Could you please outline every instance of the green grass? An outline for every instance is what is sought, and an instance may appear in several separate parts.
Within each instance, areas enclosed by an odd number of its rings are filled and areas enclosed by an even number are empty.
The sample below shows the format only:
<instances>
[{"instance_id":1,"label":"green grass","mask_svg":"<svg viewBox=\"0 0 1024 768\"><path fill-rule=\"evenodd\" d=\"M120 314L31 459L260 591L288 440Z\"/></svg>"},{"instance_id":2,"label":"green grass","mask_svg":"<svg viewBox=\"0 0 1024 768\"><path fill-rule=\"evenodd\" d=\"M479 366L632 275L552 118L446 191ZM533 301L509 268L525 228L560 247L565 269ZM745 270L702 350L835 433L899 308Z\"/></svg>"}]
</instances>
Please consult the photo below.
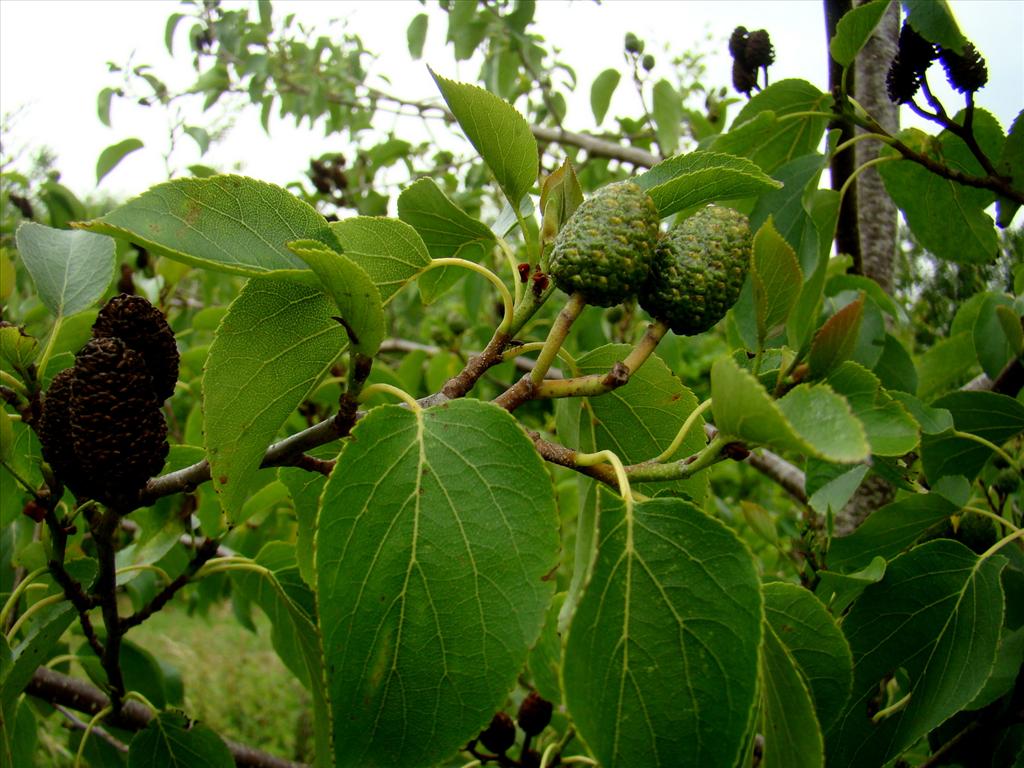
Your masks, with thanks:
<instances>
[{"instance_id":1,"label":"green grass","mask_svg":"<svg viewBox=\"0 0 1024 768\"><path fill-rule=\"evenodd\" d=\"M296 757L296 737L300 717L308 720L309 694L279 659L270 642L270 624L260 610L253 611L256 635L238 624L227 605L210 613L210 618L190 617L177 606L160 612L132 633L131 638L156 656L176 666L181 671L185 693L185 711L192 718L201 720L221 735L281 756Z\"/></svg>"},{"instance_id":2,"label":"green grass","mask_svg":"<svg viewBox=\"0 0 1024 768\"><path fill-rule=\"evenodd\" d=\"M241 626L233 616L229 604L215 608L208 618L188 615L181 603L173 603L128 634L130 639L180 671L184 686L184 712L191 718L202 721L222 736L289 759L309 760L311 746L310 695L280 661L271 644L269 623L261 611L254 611L255 634ZM59 716L53 715L40 723L39 765L47 767L70 766L72 761L66 749L67 737ZM79 667L71 671L76 677L83 674Z\"/></svg>"}]
</instances>

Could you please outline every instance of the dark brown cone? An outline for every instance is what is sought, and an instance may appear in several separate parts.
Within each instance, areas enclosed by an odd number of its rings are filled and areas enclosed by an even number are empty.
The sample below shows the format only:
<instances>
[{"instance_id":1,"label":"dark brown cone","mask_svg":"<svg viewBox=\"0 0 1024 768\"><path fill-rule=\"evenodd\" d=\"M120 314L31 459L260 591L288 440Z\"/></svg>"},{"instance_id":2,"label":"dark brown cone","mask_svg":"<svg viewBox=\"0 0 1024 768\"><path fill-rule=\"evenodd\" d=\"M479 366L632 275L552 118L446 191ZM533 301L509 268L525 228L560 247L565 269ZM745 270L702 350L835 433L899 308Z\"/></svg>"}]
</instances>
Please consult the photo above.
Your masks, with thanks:
<instances>
[{"instance_id":1,"label":"dark brown cone","mask_svg":"<svg viewBox=\"0 0 1024 768\"><path fill-rule=\"evenodd\" d=\"M76 359L70 404L70 422L73 450L83 474L84 494L115 508L133 508L139 492L149 478L161 471L168 451L166 422L154 395L152 381L142 355L117 338L98 338L90 341L79 353Z\"/></svg>"},{"instance_id":2,"label":"dark brown cone","mask_svg":"<svg viewBox=\"0 0 1024 768\"><path fill-rule=\"evenodd\" d=\"M128 347L141 355L152 378L157 401L161 403L173 394L178 375L179 355L173 332L161 312L141 296L122 294L111 298L100 311L93 326L93 338L117 337Z\"/></svg>"},{"instance_id":3,"label":"dark brown cone","mask_svg":"<svg viewBox=\"0 0 1024 768\"><path fill-rule=\"evenodd\" d=\"M738 59L743 60L745 56L746 45L748 38L748 30L742 26L737 26L731 35L728 45L728 49L733 59Z\"/></svg>"},{"instance_id":4,"label":"dark brown cone","mask_svg":"<svg viewBox=\"0 0 1024 768\"><path fill-rule=\"evenodd\" d=\"M771 65L775 59L775 55L768 31L761 29L750 33L744 53L744 60L748 68L755 69Z\"/></svg>"},{"instance_id":5,"label":"dark brown cone","mask_svg":"<svg viewBox=\"0 0 1024 768\"><path fill-rule=\"evenodd\" d=\"M891 64L886 77L887 95L892 103L901 104L911 101L920 87L920 75L902 61L901 57L898 53Z\"/></svg>"},{"instance_id":6,"label":"dark brown cone","mask_svg":"<svg viewBox=\"0 0 1024 768\"><path fill-rule=\"evenodd\" d=\"M747 67L745 63L739 59L733 61L732 76L733 84L736 91L748 95L757 86L757 72Z\"/></svg>"},{"instance_id":7,"label":"dark brown cone","mask_svg":"<svg viewBox=\"0 0 1024 768\"><path fill-rule=\"evenodd\" d=\"M81 478L81 472L76 460L72 444L70 420L70 408L74 370L69 368L57 374L52 380L44 401L38 431L43 457L53 470L59 480L77 494L82 494L84 487Z\"/></svg>"},{"instance_id":8,"label":"dark brown cone","mask_svg":"<svg viewBox=\"0 0 1024 768\"><path fill-rule=\"evenodd\" d=\"M929 67L938 55L935 45L924 38L907 23L903 23L899 37L897 56L901 62L901 66L910 70L918 75L922 75Z\"/></svg>"},{"instance_id":9,"label":"dark brown cone","mask_svg":"<svg viewBox=\"0 0 1024 768\"><path fill-rule=\"evenodd\" d=\"M988 77L986 63L979 53L971 43L964 45L964 54L960 55L946 49L940 50L939 57L945 69L949 83L956 90L961 93L975 92L985 85Z\"/></svg>"}]
</instances>

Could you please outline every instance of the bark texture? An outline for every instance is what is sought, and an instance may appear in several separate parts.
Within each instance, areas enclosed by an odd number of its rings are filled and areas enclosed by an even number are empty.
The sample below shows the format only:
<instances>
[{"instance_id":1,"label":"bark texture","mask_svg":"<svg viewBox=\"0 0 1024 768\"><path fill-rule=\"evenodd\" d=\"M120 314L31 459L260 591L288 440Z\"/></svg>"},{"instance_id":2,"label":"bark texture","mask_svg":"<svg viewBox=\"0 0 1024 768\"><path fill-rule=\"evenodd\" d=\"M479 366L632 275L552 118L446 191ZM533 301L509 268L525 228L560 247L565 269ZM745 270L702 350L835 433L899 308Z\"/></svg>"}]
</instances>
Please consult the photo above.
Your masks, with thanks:
<instances>
[{"instance_id":1,"label":"bark texture","mask_svg":"<svg viewBox=\"0 0 1024 768\"><path fill-rule=\"evenodd\" d=\"M898 215L896 205L885 191L881 178L874 167L860 174L857 180L857 214L860 250L860 273L876 281L890 295L893 289L893 264L895 256ZM888 100L885 81L887 71L896 51L900 27L899 4L893 3L889 7L875 31L856 60L856 99L890 134L899 131L899 107ZM856 167L877 157L881 144L873 140L863 140L854 146ZM863 5L867 0L855 0L855 6Z\"/></svg>"}]
</instances>

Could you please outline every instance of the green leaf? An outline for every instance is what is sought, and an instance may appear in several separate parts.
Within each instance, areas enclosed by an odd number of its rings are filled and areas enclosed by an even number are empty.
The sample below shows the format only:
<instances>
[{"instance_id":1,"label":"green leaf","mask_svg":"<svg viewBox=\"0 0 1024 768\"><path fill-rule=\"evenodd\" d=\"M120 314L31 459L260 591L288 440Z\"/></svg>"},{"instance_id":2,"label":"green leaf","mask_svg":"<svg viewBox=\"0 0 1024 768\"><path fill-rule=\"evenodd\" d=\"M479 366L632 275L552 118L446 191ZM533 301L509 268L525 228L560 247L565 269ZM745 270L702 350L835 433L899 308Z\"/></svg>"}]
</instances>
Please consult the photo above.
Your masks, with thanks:
<instances>
[{"instance_id":1,"label":"green leaf","mask_svg":"<svg viewBox=\"0 0 1024 768\"><path fill-rule=\"evenodd\" d=\"M937 434L953 428L952 416L948 410L926 406L917 398L904 392L895 391L890 393L893 398L903 404L906 409L919 425L924 434Z\"/></svg>"},{"instance_id":2,"label":"green leaf","mask_svg":"<svg viewBox=\"0 0 1024 768\"><path fill-rule=\"evenodd\" d=\"M454 752L481 730L504 701L541 630L555 583L543 579L558 559L557 521L551 481L532 443L508 412L479 400L457 400L425 411L385 405L374 409L356 425L323 492L316 544L318 600L325 657L332 660L327 672L339 766L389 765L430 766Z\"/></svg>"},{"instance_id":3,"label":"green leaf","mask_svg":"<svg viewBox=\"0 0 1024 768\"><path fill-rule=\"evenodd\" d=\"M449 200L433 180L421 179L403 190L398 200L398 213L400 218L415 229L422 239L430 258L456 257L478 262L482 260L496 242L493 232L481 222L469 216ZM430 303L451 287L461 274L456 268L444 267L432 270L418 281L423 301Z\"/></svg>"},{"instance_id":4,"label":"green leaf","mask_svg":"<svg viewBox=\"0 0 1024 768\"><path fill-rule=\"evenodd\" d=\"M891 334L887 333L881 355L873 370L883 384L887 389L900 391L909 395L917 391L918 385L918 377L914 363L908 351L901 341Z\"/></svg>"},{"instance_id":5,"label":"green leaf","mask_svg":"<svg viewBox=\"0 0 1024 768\"><path fill-rule=\"evenodd\" d=\"M621 77L620 73L614 69L606 69L599 74L592 83L590 94L590 103L595 122L599 126L603 121L609 107L612 96L620 81Z\"/></svg>"},{"instance_id":6,"label":"green leaf","mask_svg":"<svg viewBox=\"0 0 1024 768\"><path fill-rule=\"evenodd\" d=\"M853 417L846 402L824 385L811 388L801 384L779 401L773 401L755 377L740 368L732 358L721 358L712 366L711 383L715 424L723 435L739 439L754 445L766 445L842 463L855 463L867 458L869 447L862 427Z\"/></svg>"},{"instance_id":7,"label":"green leaf","mask_svg":"<svg viewBox=\"0 0 1024 768\"><path fill-rule=\"evenodd\" d=\"M818 572L819 582L814 592L836 617L841 615L851 603L859 597L866 587L881 580L885 573L887 562L883 557L875 556L868 565L856 572L846 574L825 570Z\"/></svg>"},{"instance_id":8,"label":"green leaf","mask_svg":"<svg viewBox=\"0 0 1024 768\"><path fill-rule=\"evenodd\" d=\"M563 699L560 678L562 659L562 643L558 629L559 615L566 596L564 592L556 594L548 609L540 638L530 652L528 666L535 688L542 697L559 705Z\"/></svg>"},{"instance_id":9,"label":"green leaf","mask_svg":"<svg viewBox=\"0 0 1024 768\"><path fill-rule=\"evenodd\" d=\"M97 99L97 114L100 121L107 127L111 127L110 116L111 103L115 93L114 89L108 87L102 89L99 93Z\"/></svg>"},{"instance_id":10,"label":"green leaf","mask_svg":"<svg viewBox=\"0 0 1024 768\"><path fill-rule=\"evenodd\" d=\"M476 12L477 0L467 0L463 2L454 3L448 8L449 20L447 34L447 41L454 44L456 61L462 61L470 58L483 40L486 33L486 20L477 16Z\"/></svg>"},{"instance_id":11,"label":"green leaf","mask_svg":"<svg viewBox=\"0 0 1024 768\"><path fill-rule=\"evenodd\" d=\"M1024 668L1024 625L1011 630L1004 624L1001 630L996 662L991 674L984 687L968 706L969 710L976 710L988 706L1006 694L1013 690L1021 669ZM1007 609L1009 610L1010 595L1007 593Z\"/></svg>"},{"instance_id":12,"label":"green leaf","mask_svg":"<svg viewBox=\"0 0 1024 768\"><path fill-rule=\"evenodd\" d=\"M249 178L231 175L203 178L181 178L158 185L100 218L78 225L82 229L127 239L158 255L206 269L253 276L275 271L308 271L302 261L287 250L286 243L301 239L317 240L337 251L339 245L325 219L312 208L281 188Z\"/></svg>"},{"instance_id":13,"label":"green leaf","mask_svg":"<svg viewBox=\"0 0 1024 768\"><path fill-rule=\"evenodd\" d=\"M633 180L653 198L662 218L674 213L716 201L750 197L781 186L748 160L723 153L698 150L663 161Z\"/></svg>"},{"instance_id":14,"label":"green leaf","mask_svg":"<svg viewBox=\"0 0 1024 768\"><path fill-rule=\"evenodd\" d=\"M713 151L734 154L749 158L767 173L787 162L816 151L828 121L827 117L811 117L783 120L778 119L790 113L809 111L829 112L832 98L805 80L785 79L769 86L749 100L736 117L730 130L716 139L710 147Z\"/></svg>"},{"instance_id":15,"label":"green leaf","mask_svg":"<svg viewBox=\"0 0 1024 768\"><path fill-rule=\"evenodd\" d=\"M406 33L409 53L414 60L419 60L422 56L425 39L427 33L429 20L427 14L421 13L415 16L408 25Z\"/></svg>"},{"instance_id":16,"label":"green leaf","mask_svg":"<svg viewBox=\"0 0 1024 768\"><path fill-rule=\"evenodd\" d=\"M865 297L861 296L841 309L825 322L815 335L812 342L808 361L812 378L822 378L852 356L859 333Z\"/></svg>"},{"instance_id":17,"label":"green leaf","mask_svg":"<svg viewBox=\"0 0 1024 768\"><path fill-rule=\"evenodd\" d=\"M577 447L588 452L611 449L627 464L644 462L657 456L671 444L686 419L699 404L695 396L671 370L662 359L655 354L631 376L627 384L599 397L567 400L558 406L573 412L574 419L587 418L594 443ZM578 375L606 374L631 351L627 344L604 345L577 360ZM669 491L674 495L686 495L698 503L704 501L708 485L706 473L700 473L693 478L664 482L635 484L635 489L646 494ZM678 461L699 452L707 444L702 427L703 420L699 420L683 443L667 461Z\"/></svg>"},{"instance_id":18,"label":"green leaf","mask_svg":"<svg viewBox=\"0 0 1024 768\"><path fill-rule=\"evenodd\" d=\"M241 513L264 453L286 419L307 396L326 373L346 343L345 331L332 318L334 303L321 292L289 281L266 278L250 280L229 307L208 355L203 381L205 446L214 488L231 525L242 522Z\"/></svg>"},{"instance_id":19,"label":"green leaf","mask_svg":"<svg viewBox=\"0 0 1024 768\"><path fill-rule=\"evenodd\" d=\"M296 543L296 554L297 566L304 581L312 587L316 586L313 562L314 555L313 548L319 501L326 479L323 475L292 467L280 467L278 471L278 479L287 487L293 503L297 520ZM325 458L314 451L318 458Z\"/></svg>"},{"instance_id":20,"label":"green leaf","mask_svg":"<svg viewBox=\"0 0 1024 768\"><path fill-rule=\"evenodd\" d=\"M1005 365L1020 354L1024 338L1020 318L1013 309L1013 300L1004 294L990 293L985 298L979 309L973 332L973 341L975 350L982 368L991 379L995 380Z\"/></svg>"},{"instance_id":21,"label":"green leaf","mask_svg":"<svg viewBox=\"0 0 1024 768\"><path fill-rule=\"evenodd\" d=\"M855 571L868 565L874 557L879 556L890 559L909 547L931 529L942 523L958 511L959 507L937 493L918 493L875 510L851 535L832 539L827 560L829 569L839 571Z\"/></svg>"},{"instance_id":22,"label":"green leaf","mask_svg":"<svg viewBox=\"0 0 1024 768\"><path fill-rule=\"evenodd\" d=\"M841 720L826 735L829 768L886 764L972 700L988 679L995 659L1003 613L1003 597L999 575L1006 560L998 556L982 560L958 542L942 539L928 542L891 561L882 581L867 588L842 624L854 657L854 682L850 702ZM891 704L888 700L872 703L901 667L907 674L895 676L905 684L895 694L897 700L910 695L904 705L873 723L869 713Z\"/></svg>"},{"instance_id":23,"label":"green leaf","mask_svg":"<svg viewBox=\"0 0 1024 768\"><path fill-rule=\"evenodd\" d=\"M165 33L164 38L165 46L169 54L173 56L173 44L175 31L178 24L184 16L182 13L172 13L168 18L165 27ZM108 125L109 123L104 123Z\"/></svg>"},{"instance_id":24,"label":"green leaf","mask_svg":"<svg viewBox=\"0 0 1024 768\"><path fill-rule=\"evenodd\" d=\"M761 690L761 714L762 722L759 732L765 737L760 765L766 768L822 768L824 764L824 745L821 729L815 714L813 703L807 684L798 671L796 663L770 623L765 629L765 635L761 650L762 685Z\"/></svg>"},{"instance_id":25,"label":"green leaf","mask_svg":"<svg viewBox=\"0 0 1024 768\"><path fill-rule=\"evenodd\" d=\"M290 243L289 249L308 264L320 280L326 292L334 302L346 324L346 331L353 348L360 353L369 357L375 355L387 333L386 322L380 292L367 273L358 265L346 256L326 248L320 242L303 240Z\"/></svg>"},{"instance_id":26,"label":"green leaf","mask_svg":"<svg viewBox=\"0 0 1024 768\"><path fill-rule=\"evenodd\" d=\"M204 155L208 150L211 140L209 133L203 128L196 126L185 126L183 130L189 136L196 142L200 152L200 156Z\"/></svg>"},{"instance_id":27,"label":"green leaf","mask_svg":"<svg viewBox=\"0 0 1024 768\"><path fill-rule=\"evenodd\" d=\"M323 674L324 662L321 650L319 634L312 615L313 596L299 574L294 547L283 542L272 542L263 547L255 559L258 565L267 569L266 573L238 570L231 573L234 585L250 600L261 608L270 620L272 642L277 653L289 669L312 694L316 764L325 768L332 765L331 718Z\"/></svg>"},{"instance_id":28,"label":"green leaf","mask_svg":"<svg viewBox=\"0 0 1024 768\"><path fill-rule=\"evenodd\" d=\"M0 702L7 702L16 698L20 694L31 679L37 668L45 663L50 657L52 648L77 617L77 613L69 601L63 601L42 609L34 615L20 641L11 648L11 661L2 668L4 673L0 680Z\"/></svg>"},{"instance_id":29,"label":"green leaf","mask_svg":"<svg viewBox=\"0 0 1024 768\"><path fill-rule=\"evenodd\" d=\"M758 650L762 633L762 601L758 577L748 550L731 531L690 503L677 498L659 498L635 504L630 514L620 501L603 491L600 542L592 577L578 606L566 641L563 676L567 706L581 738L602 766L722 766L738 764L757 694Z\"/></svg>"},{"instance_id":30,"label":"green leaf","mask_svg":"<svg viewBox=\"0 0 1024 768\"><path fill-rule=\"evenodd\" d=\"M509 104L500 98L478 87L446 79L430 71L447 104L469 140L491 170L510 204L515 206L536 182L539 161L536 141L526 120Z\"/></svg>"},{"instance_id":31,"label":"green leaf","mask_svg":"<svg viewBox=\"0 0 1024 768\"><path fill-rule=\"evenodd\" d=\"M541 185L540 206L543 215L542 219L541 236L544 243L552 242L563 225L584 200L584 195L571 161L566 159L563 165L546 177Z\"/></svg>"},{"instance_id":32,"label":"green leaf","mask_svg":"<svg viewBox=\"0 0 1024 768\"><path fill-rule=\"evenodd\" d=\"M904 214L908 225L921 245L939 258L960 263L986 264L994 260L998 253L997 235L991 217L984 211L994 199L993 192L963 185L938 176L917 163L904 159L879 164L878 170L887 191ZM962 139L945 129L936 140L929 136L904 132L899 137L934 160L966 174L981 176L988 175ZM1003 144L1003 133L996 119L988 112L979 109L974 111L973 132L981 149L990 157L999 157ZM896 150L886 148L879 154L883 157L898 157ZM961 111L955 122L962 123L964 117Z\"/></svg>"},{"instance_id":33,"label":"green leaf","mask_svg":"<svg viewBox=\"0 0 1024 768\"><path fill-rule=\"evenodd\" d=\"M856 56L867 42L890 4L889 0L875 0L850 10L844 14L836 26L836 33L830 42L830 53L833 59L843 67L850 67Z\"/></svg>"},{"instance_id":34,"label":"green leaf","mask_svg":"<svg viewBox=\"0 0 1024 768\"><path fill-rule=\"evenodd\" d=\"M222 739L207 726L197 721L190 721L180 712L160 712L146 726L133 737L129 745L128 768L233 768L235 761L230 751Z\"/></svg>"},{"instance_id":35,"label":"green leaf","mask_svg":"<svg viewBox=\"0 0 1024 768\"><path fill-rule=\"evenodd\" d=\"M815 264L806 263L802 270L807 277L787 322L787 339L791 347L801 352L805 350L816 327L822 303L823 290L827 276L829 258L838 217L840 200L838 191L814 189L805 199L805 209L811 220L818 242ZM810 250L801 248L801 257Z\"/></svg>"},{"instance_id":36,"label":"green leaf","mask_svg":"<svg viewBox=\"0 0 1024 768\"><path fill-rule=\"evenodd\" d=\"M1024 431L1024 404L1006 395L982 391L962 391L948 394L932 403L933 407L947 409L952 416L956 430L974 434L998 446ZM972 481L993 453L987 446L966 438L958 437L951 432L934 435L926 434L922 440L921 459L926 478L933 483L945 475L962 475Z\"/></svg>"},{"instance_id":37,"label":"green leaf","mask_svg":"<svg viewBox=\"0 0 1024 768\"><path fill-rule=\"evenodd\" d=\"M681 98L674 86L668 80L662 79L653 86L652 103L652 116L659 148L661 155L667 157L673 155L678 147L683 117Z\"/></svg>"},{"instance_id":38,"label":"green leaf","mask_svg":"<svg viewBox=\"0 0 1024 768\"><path fill-rule=\"evenodd\" d=\"M1024 188L1024 109L1015 118L1008 132L997 167L1000 174L1009 177L1014 188L1019 189ZM1000 196L997 200L997 225L1002 228L1009 227L1017 211L1020 207L1019 203ZM1016 289L1016 293L1023 292Z\"/></svg>"},{"instance_id":39,"label":"green leaf","mask_svg":"<svg viewBox=\"0 0 1024 768\"><path fill-rule=\"evenodd\" d=\"M794 249L779 235L770 216L754 236L751 275L758 333L759 346L763 347L766 340L778 334L784 329L790 313L799 298L803 282L803 277Z\"/></svg>"},{"instance_id":40,"label":"green leaf","mask_svg":"<svg viewBox=\"0 0 1024 768\"><path fill-rule=\"evenodd\" d=\"M33 222L25 222L18 227L16 238L19 254L35 285L41 301L52 314L58 317L67 317L87 309L100 299L113 278L115 263L115 243L109 238L86 232L53 229Z\"/></svg>"},{"instance_id":41,"label":"green leaf","mask_svg":"<svg viewBox=\"0 0 1024 768\"><path fill-rule=\"evenodd\" d=\"M396 219L380 217L354 217L330 224L331 229L341 245L345 255L363 269L376 285L385 304L407 283L418 275L430 262L430 256L422 239L415 229L407 223ZM401 197L399 205L401 211Z\"/></svg>"},{"instance_id":42,"label":"green leaf","mask_svg":"<svg viewBox=\"0 0 1024 768\"><path fill-rule=\"evenodd\" d=\"M814 217L812 203L818 188L822 172L827 165L826 157L817 152L793 160L774 170L771 178L782 188L770 189L760 194L750 213L750 224L752 231L756 231L771 217L778 232L797 252L802 272L810 274L816 269L821 260L822 249Z\"/></svg>"},{"instance_id":43,"label":"green leaf","mask_svg":"<svg viewBox=\"0 0 1024 768\"><path fill-rule=\"evenodd\" d=\"M967 379L968 375L976 360L972 332L966 331L949 336L937 342L924 353L917 361L918 380L917 397L924 401L930 400L942 392Z\"/></svg>"},{"instance_id":44,"label":"green leaf","mask_svg":"<svg viewBox=\"0 0 1024 768\"><path fill-rule=\"evenodd\" d=\"M807 478L807 491L810 495L808 503L815 511L824 516L837 513L844 507L856 491L869 469L865 463L849 469L844 465L840 465L838 474L822 484L815 490L811 490L811 477L809 471Z\"/></svg>"},{"instance_id":45,"label":"green leaf","mask_svg":"<svg viewBox=\"0 0 1024 768\"><path fill-rule=\"evenodd\" d=\"M127 155L143 147L143 142L136 138L129 138L108 147L101 152L97 160L96 169L96 183L99 184L105 176L109 174Z\"/></svg>"},{"instance_id":46,"label":"green leaf","mask_svg":"<svg viewBox=\"0 0 1024 768\"><path fill-rule=\"evenodd\" d=\"M0 765L11 766L31 766L36 762L37 725L32 705L27 697L11 696L13 697L0 699Z\"/></svg>"},{"instance_id":47,"label":"green leaf","mask_svg":"<svg viewBox=\"0 0 1024 768\"><path fill-rule=\"evenodd\" d=\"M842 632L820 601L808 590L793 584L775 582L764 585L765 611L767 623L791 657L801 677L807 685L812 697L818 721L823 729L828 728L842 713L849 696L852 682L852 658L849 646Z\"/></svg>"},{"instance_id":48,"label":"green leaf","mask_svg":"<svg viewBox=\"0 0 1024 768\"><path fill-rule=\"evenodd\" d=\"M873 454L881 456L902 456L917 447L919 440L919 427L902 403L894 399L882 389L879 379L871 372L854 361L847 361L829 376L828 383L839 394L844 396L858 419L864 426Z\"/></svg>"},{"instance_id":49,"label":"green leaf","mask_svg":"<svg viewBox=\"0 0 1024 768\"><path fill-rule=\"evenodd\" d=\"M843 398L826 385L798 385L777 402L777 406L794 430L813 447L812 454L840 463L855 463L866 459L869 446L863 425L851 412L849 405Z\"/></svg>"},{"instance_id":50,"label":"green leaf","mask_svg":"<svg viewBox=\"0 0 1024 768\"><path fill-rule=\"evenodd\" d=\"M946 0L901 0L909 24L920 34L928 40L961 54L966 41L961 32L953 14Z\"/></svg>"},{"instance_id":51,"label":"green leaf","mask_svg":"<svg viewBox=\"0 0 1024 768\"><path fill-rule=\"evenodd\" d=\"M5 408L0 413L0 462L8 465L13 455L13 447L15 439L11 416Z\"/></svg>"},{"instance_id":52,"label":"green leaf","mask_svg":"<svg viewBox=\"0 0 1024 768\"><path fill-rule=\"evenodd\" d=\"M0 360L4 361L10 368L21 373L23 377L27 375L28 366L34 362L38 354L38 341L32 336L25 334L21 328L16 326L2 326L0 330Z\"/></svg>"}]
</instances>

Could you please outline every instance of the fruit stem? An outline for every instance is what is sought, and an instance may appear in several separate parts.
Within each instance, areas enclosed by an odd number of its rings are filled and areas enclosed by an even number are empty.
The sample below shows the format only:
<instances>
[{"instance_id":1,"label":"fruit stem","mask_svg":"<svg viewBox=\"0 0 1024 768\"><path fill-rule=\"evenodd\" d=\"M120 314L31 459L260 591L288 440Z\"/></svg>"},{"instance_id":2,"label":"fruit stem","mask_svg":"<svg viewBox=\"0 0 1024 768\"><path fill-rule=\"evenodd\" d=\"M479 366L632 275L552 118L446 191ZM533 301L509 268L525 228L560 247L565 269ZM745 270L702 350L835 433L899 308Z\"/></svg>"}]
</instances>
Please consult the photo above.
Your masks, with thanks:
<instances>
[{"instance_id":1,"label":"fruit stem","mask_svg":"<svg viewBox=\"0 0 1024 768\"><path fill-rule=\"evenodd\" d=\"M1020 539L1024 536L1024 529L1017 529L1016 531L1004 537L979 556L979 564L998 552L1001 548L1015 540Z\"/></svg>"},{"instance_id":2,"label":"fruit stem","mask_svg":"<svg viewBox=\"0 0 1024 768\"><path fill-rule=\"evenodd\" d=\"M972 433L954 429L952 434L956 437L976 442L994 452L1003 458L1011 468L1018 472L1022 470L1017 464L1013 457L999 446L980 436Z\"/></svg>"},{"instance_id":3,"label":"fruit stem","mask_svg":"<svg viewBox=\"0 0 1024 768\"><path fill-rule=\"evenodd\" d=\"M861 165L853 171L843 184L839 191L839 205L841 206L846 193L851 185L854 183L860 174L870 168L890 161L902 159L902 156L893 155L888 156L877 157Z\"/></svg>"},{"instance_id":4,"label":"fruit stem","mask_svg":"<svg viewBox=\"0 0 1024 768\"><path fill-rule=\"evenodd\" d=\"M629 478L621 459L613 451L606 449L593 453L578 453L575 458L576 464L581 467L593 466L603 463L610 463L614 469L619 488L619 492L626 504L627 514L631 515L634 498L631 490Z\"/></svg>"},{"instance_id":5,"label":"fruit stem","mask_svg":"<svg viewBox=\"0 0 1024 768\"><path fill-rule=\"evenodd\" d=\"M372 395L376 393L385 393L393 395L403 401L412 411L417 412L423 409L413 396L401 389L393 385L385 383L378 382L363 389L358 400L362 403Z\"/></svg>"},{"instance_id":6,"label":"fruit stem","mask_svg":"<svg viewBox=\"0 0 1024 768\"><path fill-rule=\"evenodd\" d=\"M669 459L680 448L692 429L701 417L712 405L712 400L709 398L696 407L688 416L680 428L672 442L663 452L653 459L653 463L661 463Z\"/></svg>"},{"instance_id":7,"label":"fruit stem","mask_svg":"<svg viewBox=\"0 0 1024 768\"><path fill-rule=\"evenodd\" d=\"M48 566L42 566L29 573L18 583L0 611L0 628L7 625L8 618L18 603L22 595L35 579L48 572Z\"/></svg>"},{"instance_id":8,"label":"fruit stem","mask_svg":"<svg viewBox=\"0 0 1024 768\"><path fill-rule=\"evenodd\" d=\"M113 711L113 705L108 705L96 713L89 721L85 729L78 747L73 764L74 768L79 768L86 744L93 730L100 721Z\"/></svg>"},{"instance_id":9,"label":"fruit stem","mask_svg":"<svg viewBox=\"0 0 1024 768\"><path fill-rule=\"evenodd\" d=\"M634 348L624 360L617 362L610 372L557 380L546 380L534 385L532 395L533 399L543 399L569 397L593 397L601 395L625 385L633 374L645 363L669 329L664 323L658 321L649 325L644 335Z\"/></svg>"},{"instance_id":10,"label":"fruit stem","mask_svg":"<svg viewBox=\"0 0 1024 768\"><path fill-rule=\"evenodd\" d=\"M484 266L468 260L454 257L435 258L423 271L424 272L434 268L448 266L456 266L471 270L486 277L498 290L503 300L504 312L502 320L498 328L499 332L508 330L513 320L515 305L512 295L501 279L490 270Z\"/></svg>"},{"instance_id":11,"label":"fruit stem","mask_svg":"<svg viewBox=\"0 0 1024 768\"><path fill-rule=\"evenodd\" d=\"M59 314L56 318L45 348L36 365L38 380L40 390L45 375L47 366L52 355L55 344L63 323L63 315Z\"/></svg>"},{"instance_id":12,"label":"fruit stem","mask_svg":"<svg viewBox=\"0 0 1024 768\"><path fill-rule=\"evenodd\" d=\"M524 288L524 283L518 277L518 263L514 253L506 240L500 236L495 239L510 268L513 281L514 291L514 300L517 307L521 302Z\"/></svg>"},{"instance_id":13,"label":"fruit stem","mask_svg":"<svg viewBox=\"0 0 1024 768\"><path fill-rule=\"evenodd\" d=\"M43 610L49 606L67 600L62 592L61 594L51 595L42 599L30 606L18 619L6 634L8 642L12 644L15 637L21 628L33 614Z\"/></svg>"},{"instance_id":14,"label":"fruit stem","mask_svg":"<svg viewBox=\"0 0 1024 768\"><path fill-rule=\"evenodd\" d=\"M28 391L22 382L7 372L0 370L0 380L22 397L27 398L29 395Z\"/></svg>"},{"instance_id":15,"label":"fruit stem","mask_svg":"<svg viewBox=\"0 0 1024 768\"><path fill-rule=\"evenodd\" d=\"M579 316L586 305L585 298L579 293L574 293L555 319L533 370L530 374L530 381L534 387L538 386L541 382L557 356L559 350L566 339L573 323Z\"/></svg>"},{"instance_id":16,"label":"fruit stem","mask_svg":"<svg viewBox=\"0 0 1024 768\"><path fill-rule=\"evenodd\" d=\"M966 512L972 512L989 518L993 520L1007 528L1012 532L1018 532L1023 529L1018 527L1008 520L997 514L991 511L972 506L966 506L962 509Z\"/></svg>"}]
</instances>

